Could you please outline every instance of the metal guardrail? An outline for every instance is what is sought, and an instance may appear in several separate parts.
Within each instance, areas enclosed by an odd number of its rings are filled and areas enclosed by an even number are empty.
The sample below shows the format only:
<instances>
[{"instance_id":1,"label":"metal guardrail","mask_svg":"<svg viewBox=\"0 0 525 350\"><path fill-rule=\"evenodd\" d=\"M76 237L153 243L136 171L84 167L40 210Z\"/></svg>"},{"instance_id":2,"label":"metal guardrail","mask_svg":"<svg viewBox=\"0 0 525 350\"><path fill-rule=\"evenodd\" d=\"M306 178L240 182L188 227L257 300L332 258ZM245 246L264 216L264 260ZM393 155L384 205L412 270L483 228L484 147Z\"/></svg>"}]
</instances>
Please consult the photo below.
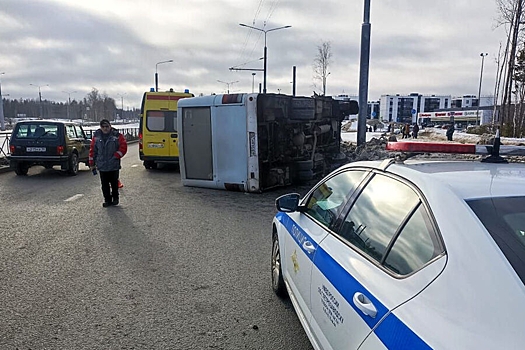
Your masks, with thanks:
<instances>
[{"instance_id":1,"label":"metal guardrail","mask_svg":"<svg viewBox=\"0 0 525 350\"><path fill-rule=\"evenodd\" d=\"M9 153L9 142L11 134L11 131L0 131L0 158L6 158Z\"/></svg>"},{"instance_id":2,"label":"metal guardrail","mask_svg":"<svg viewBox=\"0 0 525 350\"><path fill-rule=\"evenodd\" d=\"M9 143L11 135L11 131L0 131L0 160L2 160L7 157L10 153L9 148ZM139 131L139 127L116 127L117 130L122 133L128 142L138 140ZM97 127L95 128L84 128L85 133L88 138L92 138L93 133L99 128ZM3 163L0 161L0 166Z\"/></svg>"}]
</instances>

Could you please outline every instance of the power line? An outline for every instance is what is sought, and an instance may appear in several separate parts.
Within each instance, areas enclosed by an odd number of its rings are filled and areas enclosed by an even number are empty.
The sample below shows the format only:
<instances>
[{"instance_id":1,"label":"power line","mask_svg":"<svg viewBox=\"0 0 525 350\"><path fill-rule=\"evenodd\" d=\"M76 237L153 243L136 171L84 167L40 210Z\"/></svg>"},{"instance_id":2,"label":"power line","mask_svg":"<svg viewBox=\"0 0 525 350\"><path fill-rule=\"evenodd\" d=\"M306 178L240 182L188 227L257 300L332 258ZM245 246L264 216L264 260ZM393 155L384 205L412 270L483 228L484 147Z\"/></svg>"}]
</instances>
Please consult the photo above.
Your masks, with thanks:
<instances>
[{"instance_id":1,"label":"power line","mask_svg":"<svg viewBox=\"0 0 525 350\"><path fill-rule=\"evenodd\" d=\"M275 0L270 6L270 7L267 18L266 17L265 23L267 23L273 14L278 4L279 0Z\"/></svg>"},{"instance_id":2,"label":"power line","mask_svg":"<svg viewBox=\"0 0 525 350\"><path fill-rule=\"evenodd\" d=\"M244 61L253 57L253 55L256 49L258 44L262 37L262 33L259 33L259 34L254 43L249 53L247 55L247 51L248 43L252 36L253 31L249 30L246 34L238 61ZM260 14L264 4L265 0L260 0L256 10L255 13L254 17L252 21L253 25L255 26L256 21Z\"/></svg>"}]
</instances>

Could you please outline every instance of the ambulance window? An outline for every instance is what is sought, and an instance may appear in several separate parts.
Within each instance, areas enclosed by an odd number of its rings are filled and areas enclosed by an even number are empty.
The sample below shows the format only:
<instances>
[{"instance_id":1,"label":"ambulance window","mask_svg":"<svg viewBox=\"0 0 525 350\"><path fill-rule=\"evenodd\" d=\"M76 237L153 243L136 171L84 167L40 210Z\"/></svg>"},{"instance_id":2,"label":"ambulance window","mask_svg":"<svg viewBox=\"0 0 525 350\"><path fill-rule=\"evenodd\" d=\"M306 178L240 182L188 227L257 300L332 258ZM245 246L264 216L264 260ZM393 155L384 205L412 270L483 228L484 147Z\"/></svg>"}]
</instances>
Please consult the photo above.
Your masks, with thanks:
<instances>
[{"instance_id":1,"label":"ambulance window","mask_svg":"<svg viewBox=\"0 0 525 350\"><path fill-rule=\"evenodd\" d=\"M169 116L171 120L172 124L171 123L173 131L177 131L177 111L173 111L175 112L172 112L170 116Z\"/></svg>"},{"instance_id":2,"label":"ambulance window","mask_svg":"<svg viewBox=\"0 0 525 350\"><path fill-rule=\"evenodd\" d=\"M146 126L148 130L153 131L164 131L165 129L165 121L164 112L160 111L147 111L146 120Z\"/></svg>"}]
</instances>

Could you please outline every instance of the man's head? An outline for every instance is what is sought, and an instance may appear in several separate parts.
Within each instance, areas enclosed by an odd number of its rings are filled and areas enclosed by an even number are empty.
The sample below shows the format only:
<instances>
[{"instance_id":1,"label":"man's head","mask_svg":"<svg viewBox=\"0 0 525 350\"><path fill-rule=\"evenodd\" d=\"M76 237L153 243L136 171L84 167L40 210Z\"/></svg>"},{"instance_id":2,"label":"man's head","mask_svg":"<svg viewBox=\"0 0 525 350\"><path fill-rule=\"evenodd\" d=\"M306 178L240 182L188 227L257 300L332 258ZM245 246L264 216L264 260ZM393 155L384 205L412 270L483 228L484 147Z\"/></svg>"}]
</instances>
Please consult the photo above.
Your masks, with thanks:
<instances>
[{"instance_id":1,"label":"man's head","mask_svg":"<svg viewBox=\"0 0 525 350\"><path fill-rule=\"evenodd\" d=\"M102 119L100 122L100 128L102 131L102 132L106 134L110 132L111 128L111 126L109 120L105 119Z\"/></svg>"}]
</instances>

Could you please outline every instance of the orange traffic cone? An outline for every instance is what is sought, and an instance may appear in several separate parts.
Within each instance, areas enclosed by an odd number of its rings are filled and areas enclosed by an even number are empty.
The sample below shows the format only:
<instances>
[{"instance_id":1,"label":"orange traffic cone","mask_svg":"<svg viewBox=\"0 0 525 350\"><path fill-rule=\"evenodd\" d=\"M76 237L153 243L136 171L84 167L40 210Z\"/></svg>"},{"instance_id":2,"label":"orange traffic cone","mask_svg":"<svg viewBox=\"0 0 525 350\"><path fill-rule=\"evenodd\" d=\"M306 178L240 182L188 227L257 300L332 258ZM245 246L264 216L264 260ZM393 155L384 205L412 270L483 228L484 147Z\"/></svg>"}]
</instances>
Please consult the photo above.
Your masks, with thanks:
<instances>
[{"instance_id":1,"label":"orange traffic cone","mask_svg":"<svg viewBox=\"0 0 525 350\"><path fill-rule=\"evenodd\" d=\"M118 183L118 188L121 188L125 186L121 183L120 179L119 178Z\"/></svg>"}]
</instances>

